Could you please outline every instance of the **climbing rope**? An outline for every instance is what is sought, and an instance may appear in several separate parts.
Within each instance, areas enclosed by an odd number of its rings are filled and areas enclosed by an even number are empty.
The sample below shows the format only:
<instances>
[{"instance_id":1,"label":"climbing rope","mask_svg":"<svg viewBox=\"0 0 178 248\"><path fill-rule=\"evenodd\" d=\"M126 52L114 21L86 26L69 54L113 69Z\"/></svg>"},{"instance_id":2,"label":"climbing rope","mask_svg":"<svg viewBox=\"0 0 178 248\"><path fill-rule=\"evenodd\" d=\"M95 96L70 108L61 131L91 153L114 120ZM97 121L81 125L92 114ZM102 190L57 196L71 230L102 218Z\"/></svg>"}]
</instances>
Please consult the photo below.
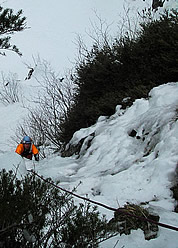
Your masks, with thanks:
<instances>
[{"instance_id":1,"label":"climbing rope","mask_svg":"<svg viewBox=\"0 0 178 248\"><path fill-rule=\"evenodd\" d=\"M178 227L173 226L159 222L157 222L153 220L139 216L135 215L131 213L130 213L124 209L118 209L108 206L104 204L90 199L85 197L83 197L77 194L67 190L57 185L50 181L49 181L38 174L35 171L31 170L26 170L38 177L45 182L53 186L54 187L59 189L67 193L85 201L87 201L94 204L102 207L106 209L110 210L114 212L119 213L133 217L141 220L142 221L151 223L165 228L173 230L178 231Z\"/></svg>"}]
</instances>

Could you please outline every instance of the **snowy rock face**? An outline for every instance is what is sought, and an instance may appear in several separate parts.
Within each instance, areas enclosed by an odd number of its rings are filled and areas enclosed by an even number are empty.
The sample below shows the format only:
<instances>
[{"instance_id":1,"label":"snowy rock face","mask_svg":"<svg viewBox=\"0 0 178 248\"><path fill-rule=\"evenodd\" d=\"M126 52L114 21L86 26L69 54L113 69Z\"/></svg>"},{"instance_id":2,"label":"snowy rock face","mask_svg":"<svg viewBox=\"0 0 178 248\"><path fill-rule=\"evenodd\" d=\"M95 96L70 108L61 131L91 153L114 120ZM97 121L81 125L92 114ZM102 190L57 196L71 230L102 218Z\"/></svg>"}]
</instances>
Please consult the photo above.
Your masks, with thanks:
<instances>
[{"instance_id":1,"label":"snowy rock face","mask_svg":"<svg viewBox=\"0 0 178 248\"><path fill-rule=\"evenodd\" d=\"M94 198L101 202L105 202L108 206L122 206L127 202L131 202L135 204L143 204L161 216L161 219L176 226L176 222L171 217L175 207L175 201L172 197L172 193L170 189L175 183L176 177L176 170L178 159L178 124L177 120L178 112L178 83L169 83L152 89L148 99L139 99L135 101L131 107L124 111L118 105L114 115L109 118L105 117L100 117L95 125L85 129L82 129L75 133L69 145L76 145L83 141L80 151L79 156L73 156L77 165L73 167L73 173L71 173L70 182L75 181L75 183L80 180L82 183L78 188L78 193ZM172 247L176 247L178 241L175 231L172 235L173 242ZM161 237L156 240L158 247L162 244ZM169 247L168 240L164 242L165 247ZM167 231L160 231L166 235L169 240ZM63 184L67 187L71 187L71 184ZM132 243L127 247L133 247Z\"/></svg>"},{"instance_id":2,"label":"snowy rock face","mask_svg":"<svg viewBox=\"0 0 178 248\"><path fill-rule=\"evenodd\" d=\"M101 116L96 123L96 124L88 128L82 129L75 133L70 143L72 145L77 145L83 139L79 154L64 158L58 155L51 156L47 159L42 160L34 165L36 172L45 177L50 177L54 180L60 180L60 186L70 190L77 186L77 193L82 196L86 196L109 206L116 208L124 206L128 202L132 204L142 205L160 216L160 221L177 227L178 217L174 210L176 203L172 196L172 192L170 189L174 183L178 157L177 146L178 148L178 124L177 120L178 102L178 83L169 83L152 89L149 95L148 99L139 99L134 102L132 106L125 110L121 110L120 106L116 106L116 113L110 117ZM10 137L19 119L21 121L22 109L20 103L14 105L16 109L12 111L13 105L5 106L1 106L0 111L1 116L5 113L4 117L1 122L0 167L9 170L19 167L19 172L20 176L25 175L30 165L30 161L21 161L21 158L14 152L15 147L10 141ZM160 247L166 247L177 248L178 239L176 232L161 228L156 239L152 241L146 242L142 231L136 230L127 237L123 235L119 238L121 247L125 245L129 248L133 248L133 244L137 247L141 248ZM106 214L107 218L113 218L113 213L99 207L101 213ZM113 247L117 240L104 243L101 247Z\"/></svg>"},{"instance_id":3,"label":"snowy rock face","mask_svg":"<svg viewBox=\"0 0 178 248\"><path fill-rule=\"evenodd\" d=\"M91 163L91 157L94 157L94 167L99 166L104 168L103 173L115 174L137 164L143 165L162 158L169 156L173 157L176 153L177 124L176 120L178 99L177 100L178 90L178 85L174 83L160 86L155 88L150 92L148 100L144 99L136 100L133 105L125 111L121 110L119 105L115 114L109 118L104 117L100 117L97 123L89 128L83 129L75 133L70 143L73 145L79 144L82 139L83 141L80 152L80 161L84 160L87 163L91 173L93 167Z\"/></svg>"},{"instance_id":4,"label":"snowy rock face","mask_svg":"<svg viewBox=\"0 0 178 248\"><path fill-rule=\"evenodd\" d=\"M0 104L0 169L14 170L18 169L19 177L24 176L29 168L35 168L36 172L45 177L50 177L54 180L60 180L60 186L71 190L75 187L79 194L116 208L121 207L127 202L134 204L142 204L160 216L160 221L175 226L178 222L178 217L174 210L176 203L172 196L171 188L175 180L175 173L178 162L178 124L177 120L178 108L178 83L171 83L154 88L151 92L148 99L137 99L131 107L124 111L117 105L115 115L109 117L101 116L96 124L86 129L82 129L75 133L70 143L72 145L79 145L80 149L78 154L68 158L63 158L57 155L52 156L37 163L22 160L15 152L16 145L12 139L17 126L28 113L22 101L6 106ZM22 8L28 21L29 29L13 37L13 42L18 45L23 54L23 58L12 54L6 57L1 57L1 68L5 73L10 71L18 74L18 81L23 91L25 104L32 102L26 101L27 96L38 95L38 87L32 79L24 81L30 67L35 67L35 58L38 53L41 58L49 61L55 69L60 70L60 77L64 75L62 70L71 67L71 61L75 61L76 47L74 43L77 34L83 34L90 25L90 20L96 21L95 8L102 19L106 17L108 23L113 23L111 35L118 30L118 17L124 3L132 3L136 9L143 6L150 7L152 0L119 0L105 1L101 0L93 1L89 0L65 1L54 0L44 4L44 1L9 0L3 2L3 6L12 8L16 11ZM112 247L143 248L178 248L178 237L177 233L160 227L158 236L155 240L145 241L142 230L133 231L129 236L116 237L116 239L105 241L100 247L105 248ZM164 7L168 9L178 9L178 0L170 0L164 2ZM99 211L109 218L113 218L113 213L99 207ZM23 234L31 240L35 237L27 232ZM32 76L36 77L40 74L40 70L36 70ZM87 47L91 45L91 41L86 40Z\"/></svg>"}]
</instances>

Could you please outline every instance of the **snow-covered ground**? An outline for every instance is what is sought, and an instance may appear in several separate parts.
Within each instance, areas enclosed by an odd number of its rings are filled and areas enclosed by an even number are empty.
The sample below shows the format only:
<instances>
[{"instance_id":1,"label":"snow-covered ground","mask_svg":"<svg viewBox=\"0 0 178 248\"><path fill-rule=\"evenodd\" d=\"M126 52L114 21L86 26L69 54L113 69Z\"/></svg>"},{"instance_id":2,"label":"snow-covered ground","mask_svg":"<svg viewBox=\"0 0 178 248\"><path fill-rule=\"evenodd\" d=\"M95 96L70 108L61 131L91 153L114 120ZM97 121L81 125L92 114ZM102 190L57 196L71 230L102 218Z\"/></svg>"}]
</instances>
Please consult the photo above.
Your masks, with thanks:
<instances>
[{"instance_id":1,"label":"snow-covered ground","mask_svg":"<svg viewBox=\"0 0 178 248\"><path fill-rule=\"evenodd\" d=\"M126 202L138 204L142 202L149 202L145 207L150 209L161 216L159 221L173 226L178 226L178 217L177 213L173 212L175 205L170 188L173 184L174 180L176 167L178 162L178 128L177 115L176 111L178 107L178 83L171 83L154 88L150 93L149 99L137 99L132 106L125 111L121 110L117 105L116 113L109 118L105 117L100 117L94 126L84 129L82 129L75 133L70 143L77 144L82 138L87 137L82 147L79 159L76 155L68 158L64 158L57 155L52 156L39 162L34 162L37 172L45 177L50 177L54 180L60 180L60 186L66 189L71 190L78 185L77 189L77 193L115 208L123 206ZM0 105L0 111L1 121L0 135L1 139L0 146L0 168L14 169L19 165L19 175L23 175L28 172L25 170L32 167L31 161L24 162L19 155L14 152L16 146L11 139L17 125L25 115L27 110L19 103L6 106ZM145 241L142 230L134 231L128 236L123 235L106 242L101 245L101 247L113 247L118 238L119 239L118 248L123 246L128 248L137 247L165 247L178 248L178 234L176 231L167 229L160 227L157 239ZM99 210L106 215L108 219L112 218L113 212L107 210L100 207ZM133 129L137 132L135 138L129 135ZM86 149L89 139L92 145ZM95 134L93 139L92 133Z\"/></svg>"},{"instance_id":2,"label":"snow-covered ground","mask_svg":"<svg viewBox=\"0 0 178 248\"><path fill-rule=\"evenodd\" d=\"M151 209L160 216L160 222L178 227L178 214L173 212L175 204L170 188L173 183L178 160L178 125L176 114L178 110L178 83L171 83L154 88L151 92L149 99L137 99L132 106L123 112L118 105L115 114L109 118L101 116L94 125L86 129L82 129L75 133L70 143L75 144L81 139L87 137L82 147L80 156L75 156L64 158L57 155L53 155L39 162L34 162L36 171L45 177L50 177L54 180L60 180L60 186L70 190L77 186L77 193L115 208L121 207L127 202L138 204L142 202L149 202L145 207ZM119 14L123 2L118 0L106 1L78 0L77 5L65 0L63 4L58 1L47 2L46 6L38 1L8 0L3 5L17 9L23 9L31 28L15 36L14 41L24 53L24 57L20 58L9 53L7 58L1 57L1 70L15 72L20 76L19 84L21 88L22 96L20 102L5 106L0 103L0 169L15 169L19 164L19 176L27 174L27 168L31 168L31 162L22 160L15 152L16 145L12 138L18 125L28 113L23 104L32 104L27 99L38 91L38 86L34 80L23 80L28 72L25 62L33 66L32 56L39 55L50 62L61 72L65 66L69 68L68 58L73 61L75 52L72 44L74 33L84 32L91 16L92 9L96 9L100 15L112 23ZM119 238L119 243L115 247L136 248L178 248L178 232L160 227L159 229L158 238L146 242L142 230L133 231L128 237L124 235L116 237L101 244L102 248L114 247ZM113 218L113 212L100 207L100 212L106 215L108 219ZM129 135L133 129L137 132L135 138ZM86 150L86 146L90 140L91 146ZM171 3L177 6L177 0L165 4ZM135 4L144 1L129 1ZM34 76L41 72L36 69ZM44 26L43 33L39 32ZM50 12L50 17L46 18Z\"/></svg>"}]
</instances>

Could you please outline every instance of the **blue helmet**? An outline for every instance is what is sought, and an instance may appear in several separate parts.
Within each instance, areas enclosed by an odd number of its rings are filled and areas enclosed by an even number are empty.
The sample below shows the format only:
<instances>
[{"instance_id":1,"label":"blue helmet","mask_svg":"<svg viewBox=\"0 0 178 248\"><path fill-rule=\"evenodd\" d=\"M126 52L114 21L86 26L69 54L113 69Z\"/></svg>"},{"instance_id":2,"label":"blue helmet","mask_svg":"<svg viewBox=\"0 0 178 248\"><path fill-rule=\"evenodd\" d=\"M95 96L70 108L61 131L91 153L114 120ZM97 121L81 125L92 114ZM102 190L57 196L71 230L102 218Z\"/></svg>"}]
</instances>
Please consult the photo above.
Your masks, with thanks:
<instances>
[{"instance_id":1,"label":"blue helmet","mask_svg":"<svg viewBox=\"0 0 178 248\"><path fill-rule=\"evenodd\" d=\"M22 143L31 144L32 141L30 137L28 136L24 136L23 141L22 139Z\"/></svg>"}]
</instances>

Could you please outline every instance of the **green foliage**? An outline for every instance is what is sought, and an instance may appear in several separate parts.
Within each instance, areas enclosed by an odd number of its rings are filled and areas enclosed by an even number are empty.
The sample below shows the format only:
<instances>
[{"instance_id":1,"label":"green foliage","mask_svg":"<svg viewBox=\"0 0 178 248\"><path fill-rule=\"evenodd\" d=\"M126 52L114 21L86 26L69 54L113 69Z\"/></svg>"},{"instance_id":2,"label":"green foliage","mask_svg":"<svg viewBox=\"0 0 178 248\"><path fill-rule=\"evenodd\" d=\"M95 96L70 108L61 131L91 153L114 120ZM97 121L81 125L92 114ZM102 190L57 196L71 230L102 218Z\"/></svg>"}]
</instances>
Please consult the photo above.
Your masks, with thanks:
<instances>
[{"instance_id":1,"label":"green foliage","mask_svg":"<svg viewBox=\"0 0 178 248\"><path fill-rule=\"evenodd\" d=\"M176 82L178 79L178 71L177 67L178 61L178 15L176 11L166 12L160 16L160 18L156 20L148 18L140 24L140 29L135 33L134 37L127 32L124 36L115 39L115 42L110 46L105 44L101 49L95 44L89 54L76 68L76 76L74 82L76 86L76 90L74 98L74 105L71 107L65 120L61 125L62 133L60 139L65 143L69 142L74 132L82 128L87 127L95 123L98 117L102 115L109 116L115 112L116 105L120 105L124 108L131 105L135 99L147 97L149 92L153 87L169 82ZM123 98L128 98L128 102L123 102Z\"/></svg>"},{"instance_id":2,"label":"green foliage","mask_svg":"<svg viewBox=\"0 0 178 248\"><path fill-rule=\"evenodd\" d=\"M3 170L0 175L0 240L4 247L15 247L15 245L26 244L29 242L25 240L23 233L25 229L29 234L29 237L33 232L38 240L42 236L43 232L42 230L45 225L46 218L46 214L49 213L50 201L50 192L52 195L56 193L47 185L43 183L39 180L35 180L32 176L28 176L21 180L17 180L11 170L9 173ZM29 222L29 216L33 219ZM49 197L46 196L46 193L49 194Z\"/></svg>"},{"instance_id":3,"label":"green foliage","mask_svg":"<svg viewBox=\"0 0 178 248\"><path fill-rule=\"evenodd\" d=\"M22 14L22 10L20 10L15 14L14 15L13 10L8 8L4 9L0 6L0 36L2 36L7 35L7 36L0 38L0 49L3 50L10 50L15 52L19 55L22 55L19 50L16 46L11 44L10 42L11 36L8 36L13 34L17 32L24 30L26 26L25 19L26 21L26 18L21 16ZM6 53L4 52L0 52L1 55L6 55Z\"/></svg>"},{"instance_id":4,"label":"green foliage","mask_svg":"<svg viewBox=\"0 0 178 248\"><path fill-rule=\"evenodd\" d=\"M69 245L65 247L71 247L75 248L82 247L98 247L98 244L101 239L106 237L107 229L107 223L104 217L102 218L104 219L99 219L99 212L97 212L95 206L92 210L89 204L86 205L80 204L79 208L76 211L73 215L68 218L66 223L67 224L62 227L62 240L66 240L64 241ZM100 237L98 237L97 233L100 233Z\"/></svg>"},{"instance_id":5,"label":"green foliage","mask_svg":"<svg viewBox=\"0 0 178 248\"><path fill-rule=\"evenodd\" d=\"M12 171L7 172L3 169L0 173L0 247L4 248L47 247L59 247L63 248L74 247L98 247L98 243L114 233L108 227L107 221L104 217L100 217L99 213L95 208L91 208L89 204L76 206L72 198L67 194L63 193L51 185L51 180L48 178L48 183L36 178L32 175L27 175L21 180L17 179Z\"/></svg>"}]
</instances>

